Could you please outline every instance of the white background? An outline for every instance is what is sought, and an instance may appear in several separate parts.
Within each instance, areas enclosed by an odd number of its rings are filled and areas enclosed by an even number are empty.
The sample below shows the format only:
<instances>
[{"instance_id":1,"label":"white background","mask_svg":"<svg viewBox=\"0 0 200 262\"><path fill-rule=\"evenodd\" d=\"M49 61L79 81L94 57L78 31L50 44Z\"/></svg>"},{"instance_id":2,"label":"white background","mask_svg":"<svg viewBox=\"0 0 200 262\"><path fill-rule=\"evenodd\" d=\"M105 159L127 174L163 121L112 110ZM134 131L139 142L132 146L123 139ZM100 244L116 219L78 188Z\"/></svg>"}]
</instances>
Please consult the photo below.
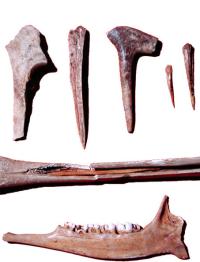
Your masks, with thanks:
<instances>
[{"instance_id":1,"label":"white background","mask_svg":"<svg viewBox=\"0 0 200 262\"><path fill-rule=\"evenodd\" d=\"M7 0L0 2L0 155L16 159L51 162L89 163L96 161L115 161L177 157L200 156L200 95L200 40L199 25L200 21L198 1L161 1L157 0L89 1L68 0L46 1ZM0 236L9 231L16 233L45 233L53 231L57 225L69 221L79 223L93 223L124 222L128 221L144 225L150 222L156 213L162 199L166 193L170 198L171 213L182 216L188 223L185 235L185 241L189 250L191 261L198 261L200 257L199 253L200 213L199 200L200 194L198 181L192 182L182 182L131 183L123 185L114 185L48 188L33 189L4 195L0 195ZM59 72L45 75L40 84L40 88L34 100L32 117L30 122L27 141L12 142L13 92L12 72L8 55L5 46L18 32L22 27L31 23L46 36L50 55ZM122 103L117 52L106 36L106 32L118 25L127 25L141 30L158 37L163 43L163 50L158 58L144 57L139 60L137 71L136 104L136 125L134 134L127 133ZM90 120L88 143L85 151L81 148L76 125L72 93L69 78L69 65L67 36L70 29L75 29L78 25L82 25L90 31L90 61L89 74ZM28 246L11 245L0 239L0 260L4 261L93 261L91 259L56 251ZM195 47L196 77L196 111L192 110L182 54L182 46L189 41ZM165 69L166 64L173 64L176 110L172 107L166 82ZM177 257L170 255L149 259L153 261L178 261Z\"/></svg>"}]
</instances>

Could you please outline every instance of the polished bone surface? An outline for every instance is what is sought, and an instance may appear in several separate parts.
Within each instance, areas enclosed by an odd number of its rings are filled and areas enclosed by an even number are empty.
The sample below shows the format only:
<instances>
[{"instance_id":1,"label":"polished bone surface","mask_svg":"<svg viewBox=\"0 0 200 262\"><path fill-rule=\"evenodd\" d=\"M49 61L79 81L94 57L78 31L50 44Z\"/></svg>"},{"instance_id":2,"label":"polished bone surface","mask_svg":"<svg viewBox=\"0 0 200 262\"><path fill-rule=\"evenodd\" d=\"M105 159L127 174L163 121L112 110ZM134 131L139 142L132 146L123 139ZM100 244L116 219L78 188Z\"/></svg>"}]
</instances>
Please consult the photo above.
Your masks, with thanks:
<instances>
[{"instance_id":1,"label":"polished bone surface","mask_svg":"<svg viewBox=\"0 0 200 262\"><path fill-rule=\"evenodd\" d=\"M132 224L108 225L88 225L84 226L67 223L63 226L58 226L56 230L48 234L18 234L8 233L4 235L3 239L10 243L16 243L36 246L63 251L75 254L99 259L112 260L126 260L137 259L166 254L172 254L181 259L188 259L189 257L186 246L183 241L184 227L185 223L182 218L174 215L170 212L168 202L168 197L165 196L153 221L143 228L140 226Z\"/></svg>"}]
</instances>

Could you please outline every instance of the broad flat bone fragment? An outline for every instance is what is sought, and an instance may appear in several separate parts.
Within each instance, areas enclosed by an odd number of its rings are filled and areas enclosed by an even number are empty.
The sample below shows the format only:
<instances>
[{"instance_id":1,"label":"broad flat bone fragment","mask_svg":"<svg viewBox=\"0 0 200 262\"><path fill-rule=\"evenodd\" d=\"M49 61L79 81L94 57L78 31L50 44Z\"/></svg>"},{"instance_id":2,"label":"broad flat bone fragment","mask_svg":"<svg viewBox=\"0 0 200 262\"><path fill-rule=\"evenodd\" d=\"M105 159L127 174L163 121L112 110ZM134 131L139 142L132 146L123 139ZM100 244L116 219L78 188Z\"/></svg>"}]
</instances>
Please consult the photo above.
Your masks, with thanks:
<instances>
[{"instance_id":1,"label":"broad flat bone fragment","mask_svg":"<svg viewBox=\"0 0 200 262\"><path fill-rule=\"evenodd\" d=\"M28 162L9 159L10 158L0 157L0 194L8 193L26 189L45 186L54 186L95 184L135 182L143 181L160 181L187 180L200 179L200 157L188 158L160 159L155 160L137 161L123 162L93 163L89 165L81 165L61 163L46 163Z\"/></svg>"},{"instance_id":2,"label":"broad flat bone fragment","mask_svg":"<svg viewBox=\"0 0 200 262\"><path fill-rule=\"evenodd\" d=\"M127 127L129 133L133 133L135 126L135 88L136 72L136 68L138 60L141 56L155 56L159 55L162 47L162 43L155 37L133 28L125 26L120 26L113 29L107 33L108 38L113 44L116 48L118 52L119 61L120 75L122 91L122 96L124 108Z\"/></svg>"},{"instance_id":3,"label":"broad flat bone fragment","mask_svg":"<svg viewBox=\"0 0 200 262\"><path fill-rule=\"evenodd\" d=\"M13 139L17 141L18 140L26 139L30 117L32 110L32 104L34 97L36 93L40 87L39 83L42 77L49 72L53 72L57 71L49 56L47 51L48 47L45 38L37 29L30 25L29 25L22 28L13 40L6 46L10 59L13 71L14 93L14 135Z\"/></svg>"},{"instance_id":4,"label":"broad flat bone fragment","mask_svg":"<svg viewBox=\"0 0 200 262\"><path fill-rule=\"evenodd\" d=\"M153 221L143 228L137 225L132 224L123 226L123 229L117 230L119 226L111 225L112 231L105 230L110 226L106 225L102 226L96 225L92 225L93 231L88 231L89 226L72 225L70 222L63 226L58 226L56 230L48 234L18 234L8 233L3 236L4 240L10 243L16 243L42 247L71 253L79 255L98 259L115 260L126 260L146 258L151 256L167 254L172 254L181 259L188 259L189 257L186 246L183 241L183 236L184 232L183 228L185 224L184 220L180 217L174 215L170 212L168 202L168 197L165 196L157 213ZM104 230L100 232L99 228L104 228ZM80 232L79 229L83 229Z\"/></svg>"},{"instance_id":5,"label":"broad flat bone fragment","mask_svg":"<svg viewBox=\"0 0 200 262\"><path fill-rule=\"evenodd\" d=\"M173 69L171 65L167 65L165 70L167 79L167 83L170 94L171 99L173 107L175 108L175 103L174 94L173 79Z\"/></svg>"},{"instance_id":6,"label":"broad flat bone fragment","mask_svg":"<svg viewBox=\"0 0 200 262\"><path fill-rule=\"evenodd\" d=\"M69 46L70 62L70 77L74 100L75 109L77 125L80 138L83 148L85 148L87 139L88 131L88 114L89 110L88 103L88 82L89 48L89 33L84 27L80 26L73 30L70 31L68 37Z\"/></svg>"},{"instance_id":7,"label":"broad flat bone fragment","mask_svg":"<svg viewBox=\"0 0 200 262\"><path fill-rule=\"evenodd\" d=\"M191 44L188 43L184 45L182 49L183 51L184 60L185 64L186 72L188 83L190 93L190 97L193 110L195 110L195 98L194 81L194 53L195 49L194 48Z\"/></svg>"}]
</instances>

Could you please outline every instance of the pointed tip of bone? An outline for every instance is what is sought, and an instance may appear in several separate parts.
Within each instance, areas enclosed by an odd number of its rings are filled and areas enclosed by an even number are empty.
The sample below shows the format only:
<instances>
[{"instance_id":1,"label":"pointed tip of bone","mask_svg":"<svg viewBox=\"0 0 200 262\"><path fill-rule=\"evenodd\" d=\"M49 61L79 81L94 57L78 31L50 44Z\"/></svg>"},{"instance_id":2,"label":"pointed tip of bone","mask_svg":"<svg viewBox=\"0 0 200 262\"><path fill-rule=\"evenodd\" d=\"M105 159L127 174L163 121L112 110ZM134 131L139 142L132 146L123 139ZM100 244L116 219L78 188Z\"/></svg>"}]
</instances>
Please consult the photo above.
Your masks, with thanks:
<instances>
[{"instance_id":1,"label":"pointed tip of bone","mask_svg":"<svg viewBox=\"0 0 200 262\"><path fill-rule=\"evenodd\" d=\"M86 139L84 137L80 137L81 144L83 149L85 150L86 146Z\"/></svg>"},{"instance_id":2,"label":"pointed tip of bone","mask_svg":"<svg viewBox=\"0 0 200 262\"><path fill-rule=\"evenodd\" d=\"M192 96L191 98L191 102L193 110L195 111L195 96Z\"/></svg>"},{"instance_id":3,"label":"pointed tip of bone","mask_svg":"<svg viewBox=\"0 0 200 262\"><path fill-rule=\"evenodd\" d=\"M127 122L127 130L129 134L132 134L134 132L134 128L132 120L128 121Z\"/></svg>"}]
</instances>

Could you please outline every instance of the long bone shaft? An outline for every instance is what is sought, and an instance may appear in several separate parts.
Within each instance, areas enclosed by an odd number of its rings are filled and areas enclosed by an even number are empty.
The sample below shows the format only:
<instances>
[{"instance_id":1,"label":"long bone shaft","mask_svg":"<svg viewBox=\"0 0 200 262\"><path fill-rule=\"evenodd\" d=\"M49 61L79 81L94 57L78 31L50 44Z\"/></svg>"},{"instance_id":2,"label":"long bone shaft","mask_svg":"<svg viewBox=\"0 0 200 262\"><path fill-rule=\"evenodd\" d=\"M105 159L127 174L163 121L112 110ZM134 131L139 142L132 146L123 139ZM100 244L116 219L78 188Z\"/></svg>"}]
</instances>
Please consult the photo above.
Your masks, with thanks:
<instances>
[{"instance_id":1,"label":"long bone shaft","mask_svg":"<svg viewBox=\"0 0 200 262\"><path fill-rule=\"evenodd\" d=\"M13 160L5 157L0 157L0 193L5 193L23 189L45 186L93 184L116 183L121 183L137 181L158 181L200 179L200 157L192 158L183 158L165 159L142 161L107 163L95 163L83 166L83 165L51 163L42 163Z\"/></svg>"}]
</instances>

